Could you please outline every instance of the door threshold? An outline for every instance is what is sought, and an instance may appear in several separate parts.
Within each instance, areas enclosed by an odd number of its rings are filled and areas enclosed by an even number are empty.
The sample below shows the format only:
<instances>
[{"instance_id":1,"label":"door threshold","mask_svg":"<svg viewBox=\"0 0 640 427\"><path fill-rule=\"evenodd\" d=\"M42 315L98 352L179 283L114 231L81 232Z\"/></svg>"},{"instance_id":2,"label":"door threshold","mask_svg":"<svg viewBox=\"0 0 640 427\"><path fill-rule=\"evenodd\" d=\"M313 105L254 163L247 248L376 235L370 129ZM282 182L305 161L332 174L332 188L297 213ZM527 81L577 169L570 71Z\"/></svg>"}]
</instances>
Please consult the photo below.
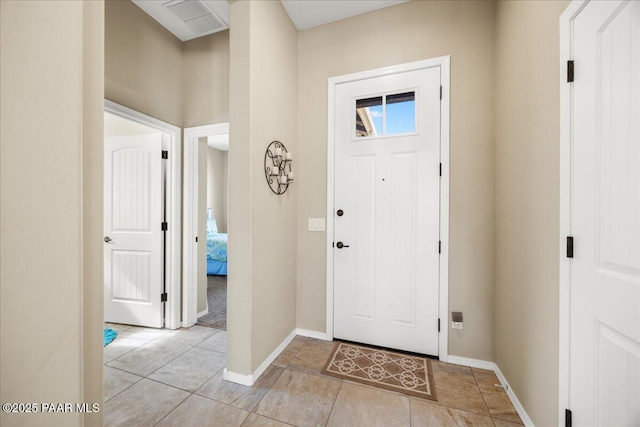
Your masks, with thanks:
<instances>
[{"instance_id":1,"label":"door threshold","mask_svg":"<svg viewBox=\"0 0 640 427\"><path fill-rule=\"evenodd\" d=\"M426 358L434 360L440 360L439 356L431 355L409 351L392 348L365 343L362 343L354 341L346 340L338 338L334 338L333 341L335 342L339 342L367 347L396 353L403 354L411 356L420 357Z\"/></svg>"}]
</instances>

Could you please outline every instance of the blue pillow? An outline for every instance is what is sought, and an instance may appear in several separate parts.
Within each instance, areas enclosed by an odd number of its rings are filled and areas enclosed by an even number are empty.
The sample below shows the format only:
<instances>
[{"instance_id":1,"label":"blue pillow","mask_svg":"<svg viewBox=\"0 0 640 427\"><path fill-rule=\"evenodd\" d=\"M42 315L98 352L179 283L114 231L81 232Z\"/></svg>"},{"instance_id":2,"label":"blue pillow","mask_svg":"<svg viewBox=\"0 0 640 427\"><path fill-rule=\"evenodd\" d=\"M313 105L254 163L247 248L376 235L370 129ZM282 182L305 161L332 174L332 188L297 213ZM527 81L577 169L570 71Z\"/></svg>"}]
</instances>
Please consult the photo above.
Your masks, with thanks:
<instances>
[{"instance_id":1,"label":"blue pillow","mask_svg":"<svg viewBox=\"0 0 640 427\"><path fill-rule=\"evenodd\" d=\"M218 230L217 226L216 219L208 219L207 222L207 235L214 234L218 234Z\"/></svg>"}]
</instances>

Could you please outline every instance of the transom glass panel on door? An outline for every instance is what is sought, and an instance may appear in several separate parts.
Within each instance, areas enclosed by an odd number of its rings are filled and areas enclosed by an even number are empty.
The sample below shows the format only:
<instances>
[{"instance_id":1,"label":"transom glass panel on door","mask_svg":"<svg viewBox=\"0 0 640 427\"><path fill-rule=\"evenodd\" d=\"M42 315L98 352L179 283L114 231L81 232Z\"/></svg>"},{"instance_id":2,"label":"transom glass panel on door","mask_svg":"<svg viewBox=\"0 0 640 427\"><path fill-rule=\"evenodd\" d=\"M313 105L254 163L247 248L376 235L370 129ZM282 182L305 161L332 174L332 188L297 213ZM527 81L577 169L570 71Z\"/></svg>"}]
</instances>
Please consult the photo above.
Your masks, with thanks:
<instances>
[{"instance_id":1,"label":"transom glass panel on door","mask_svg":"<svg viewBox=\"0 0 640 427\"><path fill-rule=\"evenodd\" d=\"M357 141L363 138L404 135L407 135L416 133L416 110L417 106L416 101L416 90L398 92L355 99L355 132L354 136Z\"/></svg>"}]
</instances>

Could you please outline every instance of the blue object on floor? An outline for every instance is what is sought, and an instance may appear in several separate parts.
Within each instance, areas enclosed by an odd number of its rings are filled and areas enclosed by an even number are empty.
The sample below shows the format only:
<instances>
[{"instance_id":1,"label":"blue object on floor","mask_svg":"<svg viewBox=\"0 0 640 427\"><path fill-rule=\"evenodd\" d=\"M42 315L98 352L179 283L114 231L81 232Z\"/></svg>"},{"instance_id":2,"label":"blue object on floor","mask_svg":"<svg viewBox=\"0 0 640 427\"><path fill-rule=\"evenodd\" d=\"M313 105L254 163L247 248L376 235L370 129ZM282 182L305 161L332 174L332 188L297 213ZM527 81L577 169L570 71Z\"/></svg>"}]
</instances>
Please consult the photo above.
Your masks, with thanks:
<instances>
[{"instance_id":1,"label":"blue object on floor","mask_svg":"<svg viewBox=\"0 0 640 427\"><path fill-rule=\"evenodd\" d=\"M112 342L117 336L117 332L113 329L107 328L108 329L104 329L104 346L106 346Z\"/></svg>"}]
</instances>

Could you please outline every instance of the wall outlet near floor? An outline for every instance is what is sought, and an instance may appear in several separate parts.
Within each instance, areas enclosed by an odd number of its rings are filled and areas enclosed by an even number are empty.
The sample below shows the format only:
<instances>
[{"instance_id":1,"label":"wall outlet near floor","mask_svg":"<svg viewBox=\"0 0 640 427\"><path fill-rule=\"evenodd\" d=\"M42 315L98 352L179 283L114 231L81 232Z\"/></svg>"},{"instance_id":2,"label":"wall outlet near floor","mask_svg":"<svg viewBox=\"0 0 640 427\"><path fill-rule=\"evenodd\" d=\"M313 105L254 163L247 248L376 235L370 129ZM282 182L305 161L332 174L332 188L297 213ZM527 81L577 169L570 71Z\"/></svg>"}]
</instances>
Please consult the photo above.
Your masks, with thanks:
<instances>
[{"instance_id":1,"label":"wall outlet near floor","mask_svg":"<svg viewBox=\"0 0 640 427\"><path fill-rule=\"evenodd\" d=\"M463 316L462 312L453 312L451 313L452 317L452 329L462 330L463 328Z\"/></svg>"},{"instance_id":2,"label":"wall outlet near floor","mask_svg":"<svg viewBox=\"0 0 640 427\"><path fill-rule=\"evenodd\" d=\"M325 218L308 218L308 231L315 231L320 232L325 231Z\"/></svg>"}]
</instances>

